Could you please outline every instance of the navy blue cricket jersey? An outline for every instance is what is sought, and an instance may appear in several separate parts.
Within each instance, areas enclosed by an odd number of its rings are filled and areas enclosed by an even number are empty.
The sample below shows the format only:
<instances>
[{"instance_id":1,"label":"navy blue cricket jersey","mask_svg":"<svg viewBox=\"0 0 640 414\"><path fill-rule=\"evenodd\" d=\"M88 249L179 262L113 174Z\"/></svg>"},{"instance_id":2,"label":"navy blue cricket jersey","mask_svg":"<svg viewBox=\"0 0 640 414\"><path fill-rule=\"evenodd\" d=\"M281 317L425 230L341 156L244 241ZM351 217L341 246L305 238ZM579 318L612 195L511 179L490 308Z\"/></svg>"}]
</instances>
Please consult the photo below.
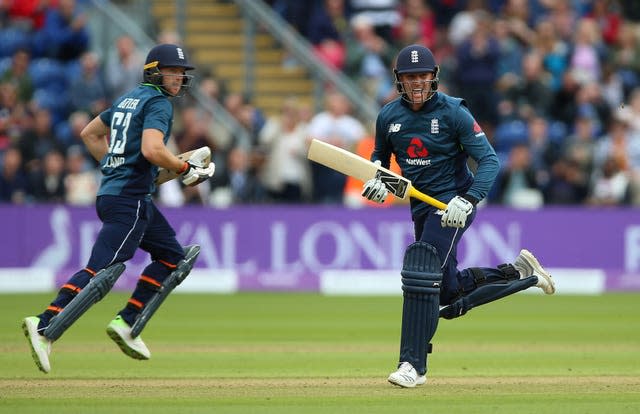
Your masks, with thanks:
<instances>
[{"instance_id":1,"label":"navy blue cricket jersey","mask_svg":"<svg viewBox=\"0 0 640 414\"><path fill-rule=\"evenodd\" d=\"M173 106L167 97L157 88L151 85L142 84L125 94L115 101L111 107L100 114L101 121L110 126L111 133L108 152L101 161L102 180L98 195L122 195L140 199L149 197L155 190L154 181L159 167L152 164L141 153L142 133L144 129L156 129L164 132L164 141L166 145L170 135L173 119Z\"/></svg>"},{"instance_id":2,"label":"navy blue cricket jersey","mask_svg":"<svg viewBox=\"0 0 640 414\"><path fill-rule=\"evenodd\" d=\"M375 147L371 157L371 161L380 160L384 167L389 167L391 154L394 154L404 176L410 180L415 188L445 203L457 195L469 194L479 200L483 199L489 192L499 171L499 162L494 149L466 106L463 100L438 92L417 111L412 110L409 103L399 98L385 105L379 113L376 122ZM428 207L425 203L411 199L412 215L418 215ZM467 161L470 156L478 165L475 177L467 165Z\"/></svg>"}]
</instances>

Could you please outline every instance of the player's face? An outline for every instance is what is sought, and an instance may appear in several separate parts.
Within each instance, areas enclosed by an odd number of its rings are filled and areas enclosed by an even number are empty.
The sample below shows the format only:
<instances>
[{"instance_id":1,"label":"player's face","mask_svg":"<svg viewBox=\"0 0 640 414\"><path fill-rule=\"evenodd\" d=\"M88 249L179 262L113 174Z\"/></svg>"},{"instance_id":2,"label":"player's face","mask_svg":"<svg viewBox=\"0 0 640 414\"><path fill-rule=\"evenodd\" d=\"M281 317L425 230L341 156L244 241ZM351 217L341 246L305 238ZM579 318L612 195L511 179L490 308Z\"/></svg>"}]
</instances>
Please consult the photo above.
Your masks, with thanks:
<instances>
[{"instance_id":1,"label":"player's face","mask_svg":"<svg viewBox=\"0 0 640 414\"><path fill-rule=\"evenodd\" d=\"M429 99L432 94L431 83L434 78L435 74L431 72L423 72L421 73L408 73L400 74L399 77L403 92L411 103L420 104Z\"/></svg>"},{"instance_id":2,"label":"player's face","mask_svg":"<svg viewBox=\"0 0 640 414\"><path fill-rule=\"evenodd\" d=\"M162 77L163 87L167 92L173 96L177 96L179 93L184 82L188 81L187 80L184 68L176 67L165 67L160 70Z\"/></svg>"}]
</instances>

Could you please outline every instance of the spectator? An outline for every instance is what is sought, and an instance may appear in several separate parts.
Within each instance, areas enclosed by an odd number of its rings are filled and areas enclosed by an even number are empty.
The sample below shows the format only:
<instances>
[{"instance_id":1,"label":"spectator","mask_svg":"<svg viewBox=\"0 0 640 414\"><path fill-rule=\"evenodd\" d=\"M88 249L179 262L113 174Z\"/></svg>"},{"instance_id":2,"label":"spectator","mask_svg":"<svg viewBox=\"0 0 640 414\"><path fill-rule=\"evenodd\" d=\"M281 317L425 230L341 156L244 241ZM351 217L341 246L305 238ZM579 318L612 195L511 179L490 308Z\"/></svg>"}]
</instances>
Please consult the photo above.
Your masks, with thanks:
<instances>
[{"instance_id":1,"label":"spectator","mask_svg":"<svg viewBox=\"0 0 640 414\"><path fill-rule=\"evenodd\" d=\"M75 0L59 0L57 7L51 5L47 8L45 16L45 21L42 29L36 32L34 40L34 48L36 56L44 56L64 61L70 61L78 58L89 48L89 33L86 27L87 16L79 10Z\"/></svg>"},{"instance_id":2,"label":"spectator","mask_svg":"<svg viewBox=\"0 0 640 414\"><path fill-rule=\"evenodd\" d=\"M336 90L328 93L325 98L325 110L315 115L309 124L308 133L310 138L315 138L346 149L352 150L364 136L366 132L363 125L357 119L350 115L350 105L346 98ZM346 177L342 174L316 163L311 163L312 173L313 200L318 203L341 204L346 181Z\"/></svg>"},{"instance_id":3,"label":"spectator","mask_svg":"<svg viewBox=\"0 0 640 414\"><path fill-rule=\"evenodd\" d=\"M495 90L497 79L500 50L498 42L493 33L493 19L488 13L481 11L476 12L477 25L473 35L461 43L456 52L458 66L455 77L457 85L460 91L460 96L466 100L477 121L488 136L492 135L498 120L498 114L496 109L498 102L498 97Z\"/></svg>"},{"instance_id":4,"label":"spectator","mask_svg":"<svg viewBox=\"0 0 640 414\"><path fill-rule=\"evenodd\" d=\"M345 0L323 0L316 8L308 25L307 36L313 47L314 51L319 58L328 66L338 70L342 70L344 65L345 57L345 47L344 42L348 29L348 25L345 6Z\"/></svg>"},{"instance_id":5,"label":"spectator","mask_svg":"<svg viewBox=\"0 0 640 414\"><path fill-rule=\"evenodd\" d=\"M629 176L626 170L627 165L623 156L619 155L610 155L604 162L601 169L597 169L594 175L590 188L590 194L587 203L600 206L613 206L627 204L629 199L630 183Z\"/></svg>"},{"instance_id":6,"label":"spectator","mask_svg":"<svg viewBox=\"0 0 640 414\"><path fill-rule=\"evenodd\" d=\"M498 18L494 24L494 32L499 45L500 55L498 65L498 88L502 91L515 85L518 81L522 74L522 64L523 56L525 52L525 48L521 42L515 37L511 31L507 20Z\"/></svg>"},{"instance_id":7,"label":"spectator","mask_svg":"<svg viewBox=\"0 0 640 414\"><path fill-rule=\"evenodd\" d=\"M567 125L573 124L577 113L577 108L576 99L580 86L571 70L563 73L563 78L561 86L555 93L551 107L551 113L553 114L553 118Z\"/></svg>"},{"instance_id":8,"label":"spectator","mask_svg":"<svg viewBox=\"0 0 640 414\"><path fill-rule=\"evenodd\" d=\"M67 149L66 166L66 175L64 180L65 200L66 204L81 206L89 206L94 203L99 185L99 172L93 167L93 162L89 161L85 153L85 149L79 145L73 145Z\"/></svg>"},{"instance_id":9,"label":"spectator","mask_svg":"<svg viewBox=\"0 0 640 414\"><path fill-rule=\"evenodd\" d=\"M82 142L80 135L80 133L84 127L88 124L91 119L88 113L81 111L74 111L65 122L59 125L55 129L55 133L58 140L61 144L63 148L67 148L67 150L72 146L76 145ZM94 166L97 166L97 162L93 162L93 157L89 157ZM88 154L85 150L85 155L89 155Z\"/></svg>"},{"instance_id":10,"label":"spectator","mask_svg":"<svg viewBox=\"0 0 640 414\"><path fill-rule=\"evenodd\" d=\"M266 163L260 174L261 182L267 190L270 198L278 203L301 203L310 196L311 181L309 167L306 156L307 152L306 141L306 127L300 122L299 105L295 98L284 99L280 115L269 117L259 136L259 145L262 151L266 156Z\"/></svg>"},{"instance_id":11,"label":"spectator","mask_svg":"<svg viewBox=\"0 0 640 414\"><path fill-rule=\"evenodd\" d=\"M111 98L118 97L137 86L142 80L142 69L144 65L144 56L138 50L133 38L127 35L122 35L116 41L116 47L117 55L108 59L106 64L105 75L107 89Z\"/></svg>"},{"instance_id":12,"label":"spectator","mask_svg":"<svg viewBox=\"0 0 640 414\"><path fill-rule=\"evenodd\" d=\"M393 87L391 80L390 72L396 52L390 43L376 34L372 21L365 15L358 15L351 20L351 32L346 41L346 51L345 74L358 83L371 98L381 101L389 94L389 90Z\"/></svg>"},{"instance_id":13,"label":"spectator","mask_svg":"<svg viewBox=\"0 0 640 414\"><path fill-rule=\"evenodd\" d=\"M180 153L206 146L210 148L212 152L216 152L216 141L208 129L204 113L193 105L182 110L180 114L180 127L175 135L175 142L177 146L177 151Z\"/></svg>"},{"instance_id":14,"label":"spectator","mask_svg":"<svg viewBox=\"0 0 640 414\"><path fill-rule=\"evenodd\" d=\"M597 26L593 20L587 19L581 19L577 26L577 30L574 36L573 49L569 59L569 70L571 70L579 83L595 82L601 79L601 68L602 48L601 41Z\"/></svg>"},{"instance_id":15,"label":"spectator","mask_svg":"<svg viewBox=\"0 0 640 414\"><path fill-rule=\"evenodd\" d=\"M5 82L0 84L0 150L3 150L13 142L17 141L26 127L27 121L27 114L25 104L21 103L18 98L18 89L16 84Z\"/></svg>"},{"instance_id":16,"label":"spectator","mask_svg":"<svg viewBox=\"0 0 640 414\"><path fill-rule=\"evenodd\" d=\"M501 172L496 182L497 190L497 197L500 203L507 206L522 208L539 208L543 203L543 199L542 194L539 190L537 179L537 172L532 163L530 149L524 144L518 144L513 146L510 152L508 162Z\"/></svg>"},{"instance_id":17,"label":"spectator","mask_svg":"<svg viewBox=\"0 0 640 414\"><path fill-rule=\"evenodd\" d=\"M93 52L85 52L80 59L81 65L81 75L71 80L70 92L70 98L73 112L78 110L86 112L93 118L107 108L108 104L107 94L102 75L100 71L99 62L97 54Z\"/></svg>"},{"instance_id":18,"label":"spectator","mask_svg":"<svg viewBox=\"0 0 640 414\"><path fill-rule=\"evenodd\" d=\"M528 144L532 166L536 172L536 177L535 181L538 187L543 190L549 182L550 174L550 167L560 158L561 150L559 143L552 140L549 129L550 129L549 122L544 118L540 116L534 116L528 122L528 131L529 135Z\"/></svg>"},{"instance_id":19,"label":"spectator","mask_svg":"<svg viewBox=\"0 0 640 414\"><path fill-rule=\"evenodd\" d=\"M380 37L388 44L394 44L394 39L393 34L395 28L401 24L402 20L399 10L399 0L350 0L350 15L354 18L364 17L371 22L376 35Z\"/></svg>"},{"instance_id":20,"label":"spectator","mask_svg":"<svg viewBox=\"0 0 640 414\"><path fill-rule=\"evenodd\" d=\"M265 190L251 170L252 169L250 157L250 153L243 147L237 146L230 151L227 163L227 169L219 174L214 175L213 179L215 183L216 188L212 196L212 204L219 207L223 207L232 204L258 203L266 201Z\"/></svg>"},{"instance_id":21,"label":"spectator","mask_svg":"<svg viewBox=\"0 0 640 414\"><path fill-rule=\"evenodd\" d=\"M617 114L618 117L628 123L631 129L636 132L640 132L640 87L635 87L631 92L629 99L629 103L626 105L622 104Z\"/></svg>"},{"instance_id":22,"label":"spectator","mask_svg":"<svg viewBox=\"0 0 640 414\"><path fill-rule=\"evenodd\" d=\"M401 47L405 45L414 44L421 44L433 50L436 42L436 17L425 0L405 0L401 5L400 10L402 17L402 23L396 27L394 36L395 44Z\"/></svg>"},{"instance_id":23,"label":"spectator","mask_svg":"<svg viewBox=\"0 0 640 414\"><path fill-rule=\"evenodd\" d=\"M627 121L616 114L609 126L606 134L598 139L593 148L593 161L595 168L601 169L606 159L613 157L622 158L631 170L640 171L640 132L633 130Z\"/></svg>"},{"instance_id":24,"label":"spectator","mask_svg":"<svg viewBox=\"0 0 640 414\"><path fill-rule=\"evenodd\" d=\"M62 146L53 132L52 125L52 117L50 112L45 109L37 109L33 118L33 126L25 131L20 138L18 144L23 157L23 164L26 171L30 174L41 168L41 164L46 154L53 150L63 152Z\"/></svg>"},{"instance_id":25,"label":"spectator","mask_svg":"<svg viewBox=\"0 0 640 414\"><path fill-rule=\"evenodd\" d=\"M566 43L570 43L576 32L577 22L580 14L574 9L572 3L571 5L572 0L556 0L550 3L551 9L548 18L551 24L554 28L559 39Z\"/></svg>"},{"instance_id":26,"label":"spectator","mask_svg":"<svg viewBox=\"0 0 640 414\"><path fill-rule=\"evenodd\" d=\"M66 197L65 193L66 189L64 184L65 176L65 159L62 153L56 150L52 150L45 155L42 161L42 168L34 171L29 175L29 193L36 202L55 203L61 203L65 201Z\"/></svg>"},{"instance_id":27,"label":"spectator","mask_svg":"<svg viewBox=\"0 0 640 414\"><path fill-rule=\"evenodd\" d=\"M553 92L550 85L550 80L543 68L543 63L542 56L536 52L529 52L524 58L522 63L523 67L523 72L521 77L517 79L513 85L509 87L504 91L505 97L513 102L517 107L518 112L517 116L523 119L528 119L536 113L546 117L550 115L551 104L553 100Z\"/></svg>"},{"instance_id":28,"label":"spectator","mask_svg":"<svg viewBox=\"0 0 640 414\"><path fill-rule=\"evenodd\" d=\"M615 1L609 0L593 0L591 11L587 13L586 17L593 20L598 25L598 30L602 35L603 40L607 45L612 46L617 43L622 19L621 20L620 12Z\"/></svg>"},{"instance_id":29,"label":"spectator","mask_svg":"<svg viewBox=\"0 0 640 414\"><path fill-rule=\"evenodd\" d=\"M632 90L640 84L640 39L637 33L637 26L632 24L627 23L622 26L620 34L618 38L618 42L612 52L613 53L612 60L618 73L622 80L625 99L628 99Z\"/></svg>"},{"instance_id":30,"label":"spectator","mask_svg":"<svg viewBox=\"0 0 640 414\"><path fill-rule=\"evenodd\" d=\"M452 17L452 19L449 25L447 25L448 29L447 35L449 43L454 47L457 48L464 42L468 40L470 36L474 33L477 27L477 12L484 9L484 0L469 0L466 4L465 8L457 11Z\"/></svg>"},{"instance_id":31,"label":"spectator","mask_svg":"<svg viewBox=\"0 0 640 414\"><path fill-rule=\"evenodd\" d=\"M13 146L6 149L3 154L0 172L0 203L5 203L22 204L26 202L28 182L27 176L22 167L22 156L19 149Z\"/></svg>"},{"instance_id":32,"label":"spectator","mask_svg":"<svg viewBox=\"0 0 640 414\"><path fill-rule=\"evenodd\" d=\"M0 77L0 82L9 82L15 84L17 87L18 98L20 102L26 103L30 101L33 95L34 87L30 76L28 70L30 62L30 53L28 49L21 48L15 52L12 58L11 65Z\"/></svg>"},{"instance_id":33,"label":"spectator","mask_svg":"<svg viewBox=\"0 0 640 414\"><path fill-rule=\"evenodd\" d=\"M536 24L535 31L534 42L532 46L536 51L542 55L544 67L552 76L551 83L551 88L555 91L559 90L563 84L565 71L568 64L569 45L558 36L558 32L550 19L545 19Z\"/></svg>"}]
</instances>

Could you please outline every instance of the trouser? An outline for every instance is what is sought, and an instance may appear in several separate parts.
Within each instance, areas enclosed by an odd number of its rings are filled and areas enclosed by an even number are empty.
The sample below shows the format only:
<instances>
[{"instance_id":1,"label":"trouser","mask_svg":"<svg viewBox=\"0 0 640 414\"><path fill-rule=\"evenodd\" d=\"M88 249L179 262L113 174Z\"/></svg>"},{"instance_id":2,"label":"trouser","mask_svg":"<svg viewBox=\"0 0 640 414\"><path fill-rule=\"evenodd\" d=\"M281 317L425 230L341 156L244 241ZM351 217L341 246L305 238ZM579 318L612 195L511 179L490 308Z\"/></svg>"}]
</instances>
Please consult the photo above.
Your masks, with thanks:
<instances>
[{"instance_id":1,"label":"trouser","mask_svg":"<svg viewBox=\"0 0 640 414\"><path fill-rule=\"evenodd\" d=\"M64 308L89 282L98 271L114 263L127 261L132 257L139 247L151 255L152 262L144 269L135 289L125 308L118 313L131 325L144 305L184 256L183 249L176 239L175 232L166 219L151 200L139 200L127 197L105 195L97 197L96 211L103 224L94 244L87 266L73 275L61 288L57 296L40 316L39 330L46 328L51 318L61 312Z\"/></svg>"}]
</instances>

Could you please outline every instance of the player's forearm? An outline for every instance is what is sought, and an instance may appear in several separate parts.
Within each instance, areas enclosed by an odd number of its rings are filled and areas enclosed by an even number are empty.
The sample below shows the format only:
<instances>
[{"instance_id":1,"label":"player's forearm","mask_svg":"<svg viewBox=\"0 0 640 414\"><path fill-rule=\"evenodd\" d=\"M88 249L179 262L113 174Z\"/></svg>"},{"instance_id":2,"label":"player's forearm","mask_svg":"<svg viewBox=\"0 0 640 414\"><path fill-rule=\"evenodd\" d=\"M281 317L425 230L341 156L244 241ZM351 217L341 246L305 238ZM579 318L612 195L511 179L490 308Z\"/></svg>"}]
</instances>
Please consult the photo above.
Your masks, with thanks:
<instances>
[{"instance_id":1,"label":"player's forearm","mask_svg":"<svg viewBox=\"0 0 640 414\"><path fill-rule=\"evenodd\" d=\"M94 159L101 161L103 157L107 154L108 150L108 145L106 140L104 136L89 135L82 137L84 143L87 149Z\"/></svg>"},{"instance_id":2,"label":"player's forearm","mask_svg":"<svg viewBox=\"0 0 640 414\"><path fill-rule=\"evenodd\" d=\"M159 167L165 168L165 169L178 172L183 170L185 162L180 160L174 155L163 145L153 145L145 148L143 145L142 152L143 156L151 163Z\"/></svg>"},{"instance_id":3,"label":"player's forearm","mask_svg":"<svg viewBox=\"0 0 640 414\"><path fill-rule=\"evenodd\" d=\"M80 135L85 145L90 153L97 161L101 161L108 151L108 145L106 135L110 129L103 123L99 117L95 117L81 132Z\"/></svg>"}]
</instances>

